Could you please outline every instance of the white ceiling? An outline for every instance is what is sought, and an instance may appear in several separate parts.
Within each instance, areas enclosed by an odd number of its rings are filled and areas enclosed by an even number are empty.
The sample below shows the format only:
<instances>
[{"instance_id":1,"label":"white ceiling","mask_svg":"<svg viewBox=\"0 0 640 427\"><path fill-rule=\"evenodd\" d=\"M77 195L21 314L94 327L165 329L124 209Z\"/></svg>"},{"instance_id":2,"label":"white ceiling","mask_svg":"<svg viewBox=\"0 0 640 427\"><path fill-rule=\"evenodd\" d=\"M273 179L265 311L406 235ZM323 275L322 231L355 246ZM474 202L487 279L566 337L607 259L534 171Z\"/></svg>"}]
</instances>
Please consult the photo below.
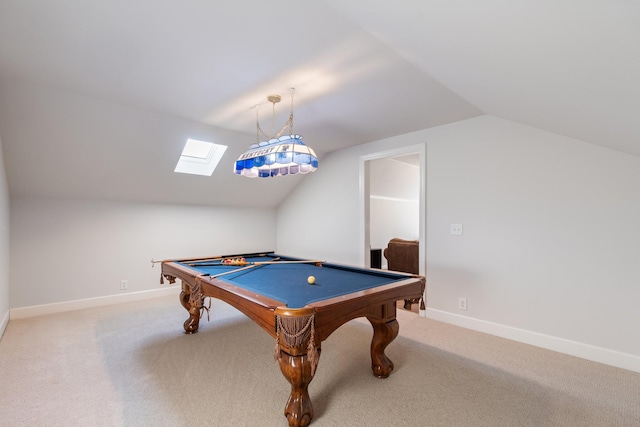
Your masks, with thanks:
<instances>
[{"instance_id":1,"label":"white ceiling","mask_svg":"<svg viewBox=\"0 0 640 427\"><path fill-rule=\"evenodd\" d=\"M401 0L393 2L374 0L331 0L308 2L290 0L217 2L210 0L0 0L0 131L12 195L98 197L229 205L252 205L253 195L270 192L270 199L259 204L275 206L299 181L299 176L257 181L236 177L227 170L214 172L215 182L179 177L171 172L184 142L141 128L140 111L148 111L151 123L164 116L187 126L215 127L231 141L230 157L255 141L256 104L261 104L261 127L270 128L271 108L265 96L277 92L284 97L277 109L283 124L289 109L289 88L295 87L295 129L319 155L346 147L485 114L489 114L640 156L640 2L631 0ZM72 110L84 119L83 129L54 129ZM105 127L96 115L108 116L112 127L103 137L86 138L90 125ZM173 189L173 185L194 187L195 195L168 196L154 187ZM122 152L136 153L151 160L143 164L122 160ZM243 194L242 201L221 189L231 185ZM34 127L46 129L46 142ZM82 162L73 159L77 151L82 151ZM136 117L136 123L126 123L126 117ZM197 199L206 190L208 200Z\"/></svg>"}]
</instances>

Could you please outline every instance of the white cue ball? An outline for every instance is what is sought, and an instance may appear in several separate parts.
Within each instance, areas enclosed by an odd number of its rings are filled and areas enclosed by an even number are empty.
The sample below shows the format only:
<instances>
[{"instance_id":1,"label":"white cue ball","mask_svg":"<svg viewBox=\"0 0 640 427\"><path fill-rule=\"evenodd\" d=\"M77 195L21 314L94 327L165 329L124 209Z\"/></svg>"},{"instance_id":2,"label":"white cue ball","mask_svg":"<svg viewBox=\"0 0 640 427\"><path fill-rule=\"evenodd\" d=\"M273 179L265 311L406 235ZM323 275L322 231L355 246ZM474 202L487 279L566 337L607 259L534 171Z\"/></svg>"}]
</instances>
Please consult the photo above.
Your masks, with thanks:
<instances>
[{"instance_id":1,"label":"white cue ball","mask_svg":"<svg viewBox=\"0 0 640 427\"><path fill-rule=\"evenodd\" d=\"M309 276L307 280L309 284L314 284L315 282L315 277L313 276Z\"/></svg>"}]
</instances>

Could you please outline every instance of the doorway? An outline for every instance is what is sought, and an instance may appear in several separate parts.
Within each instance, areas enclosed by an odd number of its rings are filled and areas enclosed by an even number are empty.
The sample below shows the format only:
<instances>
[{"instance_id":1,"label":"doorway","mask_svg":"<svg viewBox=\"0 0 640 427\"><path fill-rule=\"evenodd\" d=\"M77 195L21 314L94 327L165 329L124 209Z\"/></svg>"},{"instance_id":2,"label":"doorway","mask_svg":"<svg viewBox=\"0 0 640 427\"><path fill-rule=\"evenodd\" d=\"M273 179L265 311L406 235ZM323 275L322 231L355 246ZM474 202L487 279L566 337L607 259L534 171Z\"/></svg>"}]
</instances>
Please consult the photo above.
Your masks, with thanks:
<instances>
[{"instance_id":1,"label":"doorway","mask_svg":"<svg viewBox=\"0 0 640 427\"><path fill-rule=\"evenodd\" d=\"M360 156L360 235L361 249L360 258L365 266L371 266L372 249L383 249L391 238L396 237L419 241L419 269L421 276L426 274L426 223L425 219L426 193L425 145L421 144ZM382 255L383 265L385 260Z\"/></svg>"}]
</instances>

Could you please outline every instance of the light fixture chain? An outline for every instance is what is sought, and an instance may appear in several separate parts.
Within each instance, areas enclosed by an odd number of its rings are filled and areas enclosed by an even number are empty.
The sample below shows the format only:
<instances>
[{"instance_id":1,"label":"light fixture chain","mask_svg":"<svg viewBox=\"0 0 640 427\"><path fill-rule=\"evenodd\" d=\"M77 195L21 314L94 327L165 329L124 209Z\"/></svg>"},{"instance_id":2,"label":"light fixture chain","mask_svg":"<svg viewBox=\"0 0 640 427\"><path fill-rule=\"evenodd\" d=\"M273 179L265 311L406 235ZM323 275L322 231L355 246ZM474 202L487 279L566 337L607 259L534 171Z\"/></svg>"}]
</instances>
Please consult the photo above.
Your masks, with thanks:
<instances>
[{"instance_id":1,"label":"light fixture chain","mask_svg":"<svg viewBox=\"0 0 640 427\"><path fill-rule=\"evenodd\" d=\"M257 145L260 141L260 140L259 136L261 131L259 123L259 117L258 119L259 113L259 106L260 105L256 104L256 143Z\"/></svg>"},{"instance_id":2,"label":"light fixture chain","mask_svg":"<svg viewBox=\"0 0 640 427\"><path fill-rule=\"evenodd\" d=\"M270 135L263 131L259 123L259 105L256 105L256 143L260 143L260 135L264 136L264 140L268 140L281 137L287 128L289 128L289 134L293 136L293 120L294 98L295 88L291 88L291 106L290 115L287 121L281 129L272 137ZM275 128L275 104L280 101L279 95L273 95L267 98L272 102L272 115L271 134L272 136Z\"/></svg>"},{"instance_id":3,"label":"light fixture chain","mask_svg":"<svg viewBox=\"0 0 640 427\"><path fill-rule=\"evenodd\" d=\"M277 133L276 138L279 138L283 134L287 127L289 128L289 134L293 136L293 116L294 100L294 96L295 88L291 88L291 106L290 115L287 121L280 131Z\"/></svg>"},{"instance_id":4,"label":"light fixture chain","mask_svg":"<svg viewBox=\"0 0 640 427\"><path fill-rule=\"evenodd\" d=\"M272 138L261 129L259 122L259 106L260 105L256 104L256 143L257 145L260 141L260 135L264 136L263 137L263 140L268 140Z\"/></svg>"},{"instance_id":5,"label":"light fixture chain","mask_svg":"<svg viewBox=\"0 0 640 427\"><path fill-rule=\"evenodd\" d=\"M276 101L272 102L272 116L271 133L273 134L275 127L275 107Z\"/></svg>"},{"instance_id":6,"label":"light fixture chain","mask_svg":"<svg viewBox=\"0 0 640 427\"><path fill-rule=\"evenodd\" d=\"M291 88L291 104L289 121L289 126L290 130L288 134L293 135L293 118L294 102L294 98L295 88Z\"/></svg>"}]
</instances>

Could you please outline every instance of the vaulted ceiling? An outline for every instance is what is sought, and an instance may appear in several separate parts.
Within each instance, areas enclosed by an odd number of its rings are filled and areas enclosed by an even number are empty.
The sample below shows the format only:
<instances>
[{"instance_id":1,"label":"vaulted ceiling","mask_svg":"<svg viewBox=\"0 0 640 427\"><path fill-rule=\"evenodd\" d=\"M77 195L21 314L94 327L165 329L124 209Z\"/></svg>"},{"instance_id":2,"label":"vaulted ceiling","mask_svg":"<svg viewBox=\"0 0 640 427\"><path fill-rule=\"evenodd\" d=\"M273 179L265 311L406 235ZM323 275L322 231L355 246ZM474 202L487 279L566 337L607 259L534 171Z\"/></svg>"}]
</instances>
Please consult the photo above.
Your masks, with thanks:
<instances>
[{"instance_id":1,"label":"vaulted ceiling","mask_svg":"<svg viewBox=\"0 0 640 427\"><path fill-rule=\"evenodd\" d=\"M170 202L158 188L191 187L194 193L171 196L175 202L251 206L252 195L272 192L266 205L277 204L302 177L250 180L232 175L230 163L209 180L172 173L185 138L178 127L228 142L230 159L255 142L256 104L260 104L261 127L270 127L272 109L265 96L276 92L284 97L277 107L278 129L288 115L290 87L295 87L295 129L320 156L345 147L488 114L640 156L640 2L629 0L550 0L528 1L498 0L400 0L395 2L372 0L274 1L150 0L0 0L0 133L12 195L118 198ZM244 197L229 196L229 185ZM127 152L137 160L125 159ZM197 198L206 191L206 200Z\"/></svg>"}]
</instances>

